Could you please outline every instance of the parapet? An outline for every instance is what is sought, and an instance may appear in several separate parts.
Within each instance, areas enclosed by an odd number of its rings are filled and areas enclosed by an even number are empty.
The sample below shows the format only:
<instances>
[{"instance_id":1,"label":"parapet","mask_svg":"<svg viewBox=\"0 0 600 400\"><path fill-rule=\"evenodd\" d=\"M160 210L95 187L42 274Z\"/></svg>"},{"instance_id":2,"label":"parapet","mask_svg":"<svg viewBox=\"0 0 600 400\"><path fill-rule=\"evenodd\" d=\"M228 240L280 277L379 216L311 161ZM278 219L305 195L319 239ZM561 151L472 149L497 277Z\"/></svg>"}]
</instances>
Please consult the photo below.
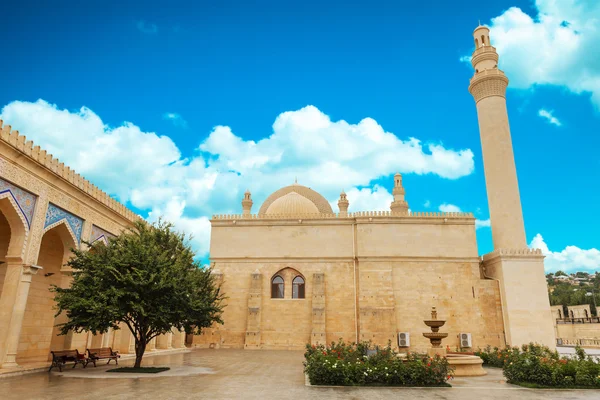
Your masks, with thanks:
<instances>
[{"instance_id":1,"label":"parapet","mask_svg":"<svg viewBox=\"0 0 600 400\"><path fill-rule=\"evenodd\" d=\"M340 219L371 218L377 217L388 218L447 218L451 219L466 218L474 218L473 213L459 212L422 212L396 213L389 211L362 211L360 212L348 213L347 215L335 214L297 214L293 215L287 214L218 214L212 216L212 220L262 220L301 219L305 220L326 219Z\"/></svg>"},{"instance_id":2,"label":"parapet","mask_svg":"<svg viewBox=\"0 0 600 400\"><path fill-rule=\"evenodd\" d=\"M114 199L87 180L53 156L33 143L31 140L27 140L25 135L21 135L17 130L12 130L10 125L5 125L0 119L0 141L5 143L37 162L56 175L57 175L107 207L131 221L137 220L141 218L127 207Z\"/></svg>"},{"instance_id":3,"label":"parapet","mask_svg":"<svg viewBox=\"0 0 600 400\"><path fill-rule=\"evenodd\" d=\"M528 256L543 256L541 249L533 248L534 249L526 248L511 249L509 248L501 248L493 251L483 256L483 260L486 261L490 259L495 258L499 256L511 256L516 257L523 256L527 257Z\"/></svg>"}]
</instances>

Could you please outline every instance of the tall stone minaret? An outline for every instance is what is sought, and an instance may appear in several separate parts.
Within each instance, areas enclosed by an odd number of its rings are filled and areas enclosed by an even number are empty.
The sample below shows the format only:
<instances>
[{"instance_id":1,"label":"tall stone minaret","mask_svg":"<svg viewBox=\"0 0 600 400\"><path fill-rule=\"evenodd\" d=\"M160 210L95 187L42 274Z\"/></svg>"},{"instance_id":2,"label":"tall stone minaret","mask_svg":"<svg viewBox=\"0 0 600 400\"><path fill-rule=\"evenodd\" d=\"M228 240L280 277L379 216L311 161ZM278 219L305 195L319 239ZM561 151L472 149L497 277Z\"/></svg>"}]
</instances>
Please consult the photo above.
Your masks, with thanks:
<instances>
[{"instance_id":1,"label":"tall stone minaret","mask_svg":"<svg viewBox=\"0 0 600 400\"><path fill-rule=\"evenodd\" d=\"M506 104L505 94L508 83L507 77L497 66L499 58L495 48L490 45L489 28L479 25L474 31L475 49L472 55L471 63L475 69L475 73L470 82L469 89L476 103L484 164L484 169L494 249L518 249L527 248L522 211Z\"/></svg>"},{"instance_id":2,"label":"tall stone minaret","mask_svg":"<svg viewBox=\"0 0 600 400\"><path fill-rule=\"evenodd\" d=\"M475 47L471 62L476 71L470 82L469 90L476 102L481 140L494 249L491 253L483 255L481 267L484 277L498 280L506 345L518 346L532 342L546 345L552 348L556 345L555 334L544 272L544 257L539 250L527 248L521 204L507 112L505 94L509 79L497 68L498 56L494 47L490 45L489 29L479 25L474 31Z\"/></svg>"}]
</instances>

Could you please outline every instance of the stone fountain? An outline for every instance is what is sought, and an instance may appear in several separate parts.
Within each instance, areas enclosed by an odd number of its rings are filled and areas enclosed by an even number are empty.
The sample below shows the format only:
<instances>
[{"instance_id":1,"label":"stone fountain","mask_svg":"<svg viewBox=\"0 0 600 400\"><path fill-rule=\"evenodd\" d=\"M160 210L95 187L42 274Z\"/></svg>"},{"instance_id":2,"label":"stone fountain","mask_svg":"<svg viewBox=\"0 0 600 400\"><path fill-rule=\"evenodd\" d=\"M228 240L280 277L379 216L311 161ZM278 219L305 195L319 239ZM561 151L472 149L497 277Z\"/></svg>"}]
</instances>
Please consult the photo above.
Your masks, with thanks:
<instances>
[{"instance_id":1,"label":"stone fountain","mask_svg":"<svg viewBox=\"0 0 600 400\"><path fill-rule=\"evenodd\" d=\"M441 347L442 339L448 337L448 333L439 332L440 327L444 326L446 321L438 319L436 308L432 306L431 316L431 320L424 320L424 322L431 330L431 332L426 332L422 335L430 340L431 346L428 350L428 355L431 357L438 356L447 358L449 364L454 370L454 376L480 376L488 374L482 367L483 361L480 357L476 356L472 353L448 353L445 348Z\"/></svg>"},{"instance_id":2,"label":"stone fountain","mask_svg":"<svg viewBox=\"0 0 600 400\"><path fill-rule=\"evenodd\" d=\"M439 328L443 326L446 321L437 319L437 312L435 308L436 307L432 307L431 316L431 320L424 320L424 322L432 331L423 333L423 336L429 339L432 346L427 353L431 356L438 355L443 356L447 355L445 349L441 348L441 341L448 336L448 333L440 333Z\"/></svg>"}]
</instances>

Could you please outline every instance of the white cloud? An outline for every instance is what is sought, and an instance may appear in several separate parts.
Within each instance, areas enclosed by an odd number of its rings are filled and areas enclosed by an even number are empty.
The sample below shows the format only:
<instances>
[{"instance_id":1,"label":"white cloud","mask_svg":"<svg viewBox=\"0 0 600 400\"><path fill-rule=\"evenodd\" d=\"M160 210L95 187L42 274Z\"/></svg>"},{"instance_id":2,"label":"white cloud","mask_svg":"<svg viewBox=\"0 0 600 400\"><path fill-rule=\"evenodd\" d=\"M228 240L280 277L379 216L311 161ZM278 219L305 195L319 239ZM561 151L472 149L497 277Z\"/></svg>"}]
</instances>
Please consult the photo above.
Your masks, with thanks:
<instances>
[{"instance_id":1,"label":"white cloud","mask_svg":"<svg viewBox=\"0 0 600 400\"><path fill-rule=\"evenodd\" d=\"M444 203L439 206L439 210L443 212L461 212L461 210L458 206L451 204Z\"/></svg>"},{"instance_id":2,"label":"white cloud","mask_svg":"<svg viewBox=\"0 0 600 400\"><path fill-rule=\"evenodd\" d=\"M366 211L390 211L390 206L393 200L393 196L382 186L376 184L371 188L352 188L346 192L349 204L348 208L349 212ZM338 195L338 199L330 202L332 208L336 213L339 208L337 204L339 197Z\"/></svg>"},{"instance_id":3,"label":"white cloud","mask_svg":"<svg viewBox=\"0 0 600 400\"><path fill-rule=\"evenodd\" d=\"M182 229L195 235L194 246L203 256L208 252L210 215L217 213L240 213L243 190L250 189L255 203L253 211L257 212L262 202L274 190L294 182L296 176L299 183L314 188L336 205L340 190L346 187L351 210L388 210L392 198L385 188L371 184L377 179L390 176L395 172L438 175L444 178L454 179L473 173L473 153L468 149L455 151L446 148L441 144L424 143L414 138L403 140L386 131L372 119L366 118L356 124L332 120L313 106L280 114L276 119L271 134L257 141L245 140L234 134L228 126L216 126L199 147L200 153L190 158L183 158L179 149L169 137L143 131L128 121L117 127L108 126L92 111L85 107L75 111L63 110L42 100L34 103L15 101L2 108L1 118L107 192L116 195L118 199L148 213L150 220L164 215Z\"/></svg>"},{"instance_id":4,"label":"white cloud","mask_svg":"<svg viewBox=\"0 0 600 400\"><path fill-rule=\"evenodd\" d=\"M163 119L170 121L175 126L186 128L187 126L187 122L180 114L176 113L169 112L163 114Z\"/></svg>"},{"instance_id":5,"label":"white cloud","mask_svg":"<svg viewBox=\"0 0 600 400\"><path fill-rule=\"evenodd\" d=\"M549 111L545 109L541 109L538 111L538 115L543 118L547 120L549 123L557 126L561 126L561 122L553 115L553 111Z\"/></svg>"},{"instance_id":6,"label":"white cloud","mask_svg":"<svg viewBox=\"0 0 600 400\"><path fill-rule=\"evenodd\" d=\"M439 206L439 210L443 212L462 212L461 208L453 204L444 203ZM475 219L475 225L476 229L485 228L489 228L491 225L490 219L483 220L479 219Z\"/></svg>"},{"instance_id":7,"label":"white cloud","mask_svg":"<svg viewBox=\"0 0 600 400\"><path fill-rule=\"evenodd\" d=\"M565 272L588 271L600 271L600 251L594 248L585 250L575 246L568 246L561 251L557 252L550 251L542 236L538 233L533 239L528 247L533 248L539 248L546 257L544 261L546 272L554 272L561 270Z\"/></svg>"},{"instance_id":8,"label":"white cloud","mask_svg":"<svg viewBox=\"0 0 600 400\"><path fill-rule=\"evenodd\" d=\"M425 208L429 208L431 206L431 202L428 200L426 200L424 204L424 205Z\"/></svg>"},{"instance_id":9,"label":"white cloud","mask_svg":"<svg viewBox=\"0 0 600 400\"><path fill-rule=\"evenodd\" d=\"M152 23L148 23L144 20L140 20L136 22L136 26L139 31L145 34L157 34L158 32L158 26Z\"/></svg>"},{"instance_id":10,"label":"white cloud","mask_svg":"<svg viewBox=\"0 0 600 400\"><path fill-rule=\"evenodd\" d=\"M492 45L496 47L500 56L499 67L504 70L510 80L510 87L525 89L538 85L551 85L564 86L574 93L590 93L592 101L596 107L600 107L600 31L600 0L536 0L535 5L539 14L532 18L517 7L510 8L491 20L490 31Z\"/></svg>"},{"instance_id":11,"label":"white cloud","mask_svg":"<svg viewBox=\"0 0 600 400\"><path fill-rule=\"evenodd\" d=\"M487 228L491 227L491 223L489 218L485 220L476 219L475 223L476 229L484 228L488 227Z\"/></svg>"}]
</instances>

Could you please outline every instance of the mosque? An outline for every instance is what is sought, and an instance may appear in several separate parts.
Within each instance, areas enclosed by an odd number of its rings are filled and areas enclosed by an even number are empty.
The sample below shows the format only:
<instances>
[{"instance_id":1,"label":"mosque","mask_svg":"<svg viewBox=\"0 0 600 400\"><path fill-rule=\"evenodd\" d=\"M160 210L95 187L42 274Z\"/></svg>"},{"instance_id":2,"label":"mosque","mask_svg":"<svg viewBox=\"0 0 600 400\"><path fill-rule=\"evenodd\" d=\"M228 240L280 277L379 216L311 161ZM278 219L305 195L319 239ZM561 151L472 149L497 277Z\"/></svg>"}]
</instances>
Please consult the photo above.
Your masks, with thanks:
<instances>
[{"instance_id":1,"label":"mosque","mask_svg":"<svg viewBox=\"0 0 600 400\"><path fill-rule=\"evenodd\" d=\"M433 305L437 308L450 336L443 342L453 347L470 348L524 344L533 341L555 347L554 331L544 274L543 255L527 246L505 99L508 78L497 66L499 55L490 42L488 27L478 26L474 32L475 49L471 58L475 73L468 86L477 106L494 248L494 252L478 257L474 216L469 213L409 212L401 175L394 175L393 201L388 212L348 212L349 202L344 193L339 194L338 210L333 210L327 200L315 190L295 183L271 194L253 215L251 193L245 192L241 215L217 215L212 218L210 254L211 264L228 298L223 325L207 330L193 341L200 346L247 348L301 348L307 343L328 343L342 339L349 341L369 340L379 344L390 343L413 350L424 350L430 342L421 335L427 328L423 323Z\"/></svg>"},{"instance_id":2,"label":"mosque","mask_svg":"<svg viewBox=\"0 0 600 400\"><path fill-rule=\"evenodd\" d=\"M300 349L307 343L370 340L381 345L391 342L401 348L420 351L428 347L423 321L435 305L449 335L443 344L465 348L526 344L531 341L555 347L555 336L546 286L542 253L527 247L505 98L508 79L497 67L498 55L490 43L488 27L478 26L474 32L475 49L471 58L475 73L468 86L477 107L494 248L490 254L478 255L474 216L468 213L409 212L401 175L394 175L393 201L388 212L349 212L349 200L341 192L337 211L315 190L295 183L273 192L253 215L251 192L244 193L241 215L213 215L210 251L210 263L227 299L223 323L187 340L187 344L205 347L260 349ZM65 265L73 248L82 246L82 241L108 240L139 217L51 155L0 121L0 369L47 361L51 350L109 346L123 353L133 352L133 340L126 328L96 336L86 333L58 336L55 326L63 316L54 317L50 285L69 286L73 272ZM148 350L185 347L185 334L175 331L155 338Z\"/></svg>"}]
</instances>

